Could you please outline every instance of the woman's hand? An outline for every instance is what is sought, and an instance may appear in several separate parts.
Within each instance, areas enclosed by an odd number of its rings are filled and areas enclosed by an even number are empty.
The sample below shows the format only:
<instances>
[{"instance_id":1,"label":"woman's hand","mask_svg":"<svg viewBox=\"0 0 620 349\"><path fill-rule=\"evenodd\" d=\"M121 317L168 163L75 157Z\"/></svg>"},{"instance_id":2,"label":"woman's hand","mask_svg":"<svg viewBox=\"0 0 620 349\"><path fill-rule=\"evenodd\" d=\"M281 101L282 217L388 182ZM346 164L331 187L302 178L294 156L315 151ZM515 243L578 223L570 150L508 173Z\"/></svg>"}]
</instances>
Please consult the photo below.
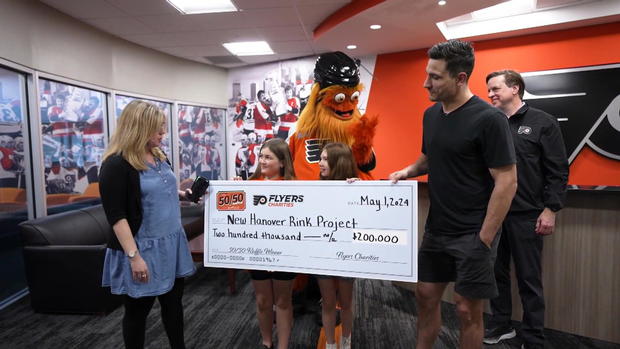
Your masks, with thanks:
<instances>
[{"instance_id":1,"label":"woman's hand","mask_svg":"<svg viewBox=\"0 0 620 349\"><path fill-rule=\"evenodd\" d=\"M148 269L146 263L138 253L134 258L130 259L130 265L131 267L133 280L137 282L147 283L150 277Z\"/></svg>"},{"instance_id":2,"label":"woman's hand","mask_svg":"<svg viewBox=\"0 0 620 349\"><path fill-rule=\"evenodd\" d=\"M234 177L230 180L239 181L243 180L244 179L240 176L236 176Z\"/></svg>"},{"instance_id":3,"label":"woman's hand","mask_svg":"<svg viewBox=\"0 0 620 349\"><path fill-rule=\"evenodd\" d=\"M360 180L361 179L355 177L353 178L347 178L346 180L347 184L348 182L349 184Z\"/></svg>"},{"instance_id":4,"label":"woman's hand","mask_svg":"<svg viewBox=\"0 0 620 349\"><path fill-rule=\"evenodd\" d=\"M189 189L185 189L184 191L178 190L179 199L183 201L190 201L190 197L192 193L191 189L187 188Z\"/></svg>"}]
</instances>

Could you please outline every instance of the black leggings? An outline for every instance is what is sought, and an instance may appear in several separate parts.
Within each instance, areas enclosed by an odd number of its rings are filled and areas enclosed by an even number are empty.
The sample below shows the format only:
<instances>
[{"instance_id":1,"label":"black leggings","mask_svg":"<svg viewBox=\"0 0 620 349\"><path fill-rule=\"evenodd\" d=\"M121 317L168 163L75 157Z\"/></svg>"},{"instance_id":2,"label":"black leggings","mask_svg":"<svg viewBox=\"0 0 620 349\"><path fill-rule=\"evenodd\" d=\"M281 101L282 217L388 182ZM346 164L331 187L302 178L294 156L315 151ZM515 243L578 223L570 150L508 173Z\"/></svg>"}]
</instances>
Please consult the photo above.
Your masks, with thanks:
<instances>
[{"instance_id":1,"label":"black leggings","mask_svg":"<svg viewBox=\"0 0 620 349\"><path fill-rule=\"evenodd\" d=\"M156 297L158 298L161 308L162 321L172 349L184 349L183 314L182 298L184 287L184 278L177 278L172 289L167 293L157 296L135 298L125 295L124 300L125 311L123 321L123 336L126 349L144 349L146 319L153 305Z\"/></svg>"}]
</instances>

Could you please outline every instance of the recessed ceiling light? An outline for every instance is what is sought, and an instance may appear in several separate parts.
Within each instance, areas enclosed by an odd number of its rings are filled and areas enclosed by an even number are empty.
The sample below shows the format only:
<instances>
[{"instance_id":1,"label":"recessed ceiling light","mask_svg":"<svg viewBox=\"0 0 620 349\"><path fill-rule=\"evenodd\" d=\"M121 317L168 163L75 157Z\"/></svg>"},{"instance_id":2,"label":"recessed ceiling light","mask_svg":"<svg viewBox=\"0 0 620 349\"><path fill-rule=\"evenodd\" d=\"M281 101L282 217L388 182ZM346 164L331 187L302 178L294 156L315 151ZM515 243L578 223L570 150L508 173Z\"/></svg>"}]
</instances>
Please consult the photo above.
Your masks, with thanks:
<instances>
[{"instance_id":1,"label":"recessed ceiling light","mask_svg":"<svg viewBox=\"0 0 620 349\"><path fill-rule=\"evenodd\" d=\"M221 12L233 12L238 11L237 7L233 4L231 0L165 0L169 3L179 11L184 14L216 13Z\"/></svg>"},{"instance_id":2,"label":"recessed ceiling light","mask_svg":"<svg viewBox=\"0 0 620 349\"><path fill-rule=\"evenodd\" d=\"M370 25L370 29L375 30L381 29L382 27L381 25L377 24L372 24L374 25Z\"/></svg>"},{"instance_id":3,"label":"recessed ceiling light","mask_svg":"<svg viewBox=\"0 0 620 349\"><path fill-rule=\"evenodd\" d=\"M267 42L263 41L256 41L252 42L238 42L224 43L223 46L230 52L235 55L240 56L265 55L275 54L274 53Z\"/></svg>"},{"instance_id":4,"label":"recessed ceiling light","mask_svg":"<svg viewBox=\"0 0 620 349\"><path fill-rule=\"evenodd\" d=\"M440 0L439 2L438 0L438 5L442 6L446 5L447 1L445 0Z\"/></svg>"},{"instance_id":5,"label":"recessed ceiling light","mask_svg":"<svg viewBox=\"0 0 620 349\"><path fill-rule=\"evenodd\" d=\"M348 45L346 48L350 50L356 49L358 47L355 45Z\"/></svg>"}]
</instances>

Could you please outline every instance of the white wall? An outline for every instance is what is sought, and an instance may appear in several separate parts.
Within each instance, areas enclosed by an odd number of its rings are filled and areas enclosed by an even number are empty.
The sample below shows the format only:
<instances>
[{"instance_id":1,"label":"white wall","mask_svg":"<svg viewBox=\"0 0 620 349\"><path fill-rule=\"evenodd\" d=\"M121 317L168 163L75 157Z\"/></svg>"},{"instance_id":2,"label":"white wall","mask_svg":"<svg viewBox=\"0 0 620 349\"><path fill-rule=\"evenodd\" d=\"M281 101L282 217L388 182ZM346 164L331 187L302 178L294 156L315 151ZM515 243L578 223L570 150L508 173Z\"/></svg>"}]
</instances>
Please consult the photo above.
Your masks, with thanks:
<instances>
[{"instance_id":1,"label":"white wall","mask_svg":"<svg viewBox=\"0 0 620 349\"><path fill-rule=\"evenodd\" d=\"M0 58L37 70L112 89L175 100L225 106L227 102L226 96L227 70L175 57L131 43L100 31L41 3L34 0L0 0Z\"/></svg>"}]
</instances>

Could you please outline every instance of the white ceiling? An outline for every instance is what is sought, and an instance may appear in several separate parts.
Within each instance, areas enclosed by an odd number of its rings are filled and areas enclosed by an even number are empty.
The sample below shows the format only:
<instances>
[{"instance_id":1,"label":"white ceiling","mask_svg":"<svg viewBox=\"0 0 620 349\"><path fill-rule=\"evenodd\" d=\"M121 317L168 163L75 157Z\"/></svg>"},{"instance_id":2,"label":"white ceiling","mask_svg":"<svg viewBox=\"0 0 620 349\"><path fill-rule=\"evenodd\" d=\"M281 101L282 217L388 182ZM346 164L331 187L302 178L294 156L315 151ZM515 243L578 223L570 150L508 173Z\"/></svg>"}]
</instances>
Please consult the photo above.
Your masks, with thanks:
<instances>
[{"instance_id":1,"label":"white ceiling","mask_svg":"<svg viewBox=\"0 0 620 349\"><path fill-rule=\"evenodd\" d=\"M404 51L428 47L444 39L435 23L446 20L499 3L504 0L449 0L446 6L437 6L437 0L387 0L343 21L320 37L314 39L313 31L334 12L352 2L352 0L233 0L241 11L227 13L182 15L164 0L39 0L44 3L68 15L113 35L146 47L191 60L223 67L232 67L281 60L318 54L329 51L340 50L359 57L375 54ZM226 42L266 40L276 54L272 55L233 57L221 44ZM610 16L520 31L503 32L492 37L504 37L618 21L618 13ZM614 0L538 0L553 6L577 2L582 4L618 1ZM383 28L377 31L369 30L370 24L381 24ZM345 48L349 44L357 44L357 49L349 51Z\"/></svg>"}]
</instances>

